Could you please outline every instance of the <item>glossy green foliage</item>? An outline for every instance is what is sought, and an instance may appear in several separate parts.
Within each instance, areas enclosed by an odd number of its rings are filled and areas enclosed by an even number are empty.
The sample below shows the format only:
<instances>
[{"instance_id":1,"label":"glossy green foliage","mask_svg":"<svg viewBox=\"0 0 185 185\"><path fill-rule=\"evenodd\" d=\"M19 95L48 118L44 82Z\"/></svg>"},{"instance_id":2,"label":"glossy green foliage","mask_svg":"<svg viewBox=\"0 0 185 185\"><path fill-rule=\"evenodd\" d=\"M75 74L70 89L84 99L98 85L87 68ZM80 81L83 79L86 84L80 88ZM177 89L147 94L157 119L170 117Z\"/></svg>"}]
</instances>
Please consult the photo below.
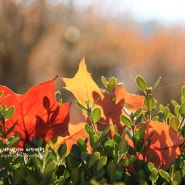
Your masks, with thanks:
<instances>
[{"instance_id":1,"label":"glossy green foliage","mask_svg":"<svg viewBox=\"0 0 185 185\"><path fill-rule=\"evenodd\" d=\"M117 84L118 84L117 78L113 77L112 77L108 79L105 79L107 78L103 76L102 75L101 80L105 88L104 91L108 93L108 92L112 92Z\"/></svg>"},{"instance_id":2,"label":"glossy green foliage","mask_svg":"<svg viewBox=\"0 0 185 185\"><path fill-rule=\"evenodd\" d=\"M136 84L138 87L140 89L145 92L147 89L147 84L145 80L140 76L137 76L136 79Z\"/></svg>"},{"instance_id":3,"label":"glossy green foliage","mask_svg":"<svg viewBox=\"0 0 185 185\"><path fill-rule=\"evenodd\" d=\"M113 130L112 125L108 125L104 130L99 131L97 125L101 119L101 109L98 108L87 99L83 105L77 101L76 104L81 110L86 111L89 121L84 128L88 136L85 140L79 138L73 145L69 153L66 143L56 146L56 139L46 142L42 139L38 140L33 137L31 143L26 144L24 151L16 150L8 150L16 147L20 139L18 133L9 136L14 129L17 123L13 123L10 129L6 131L6 121L14 114L14 106L9 107L3 106L3 100L0 101L0 156L0 184L13 185L11 184L20 185L93 185L110 184L117 185L148 184L157 185L166 184L181 185L185 184L185 145L182 146L182 154L165 170L154 164L149 161L142 160L139 156L145 157L145 153L147 149L145 138L146 124L148 121L155 120L163 122L170 125L175 131L181 134L185 138L185 128L184 124L185 118L185 87L182 86L180 103L173 100L174 111L171 111L170 106L158 105L153 95L153 91L159 84L161 77L149 88L147 82L140 76L136 76L136 83L139 89L143 91L145 97L144 102L145 108L139 108L134 111L124 108L125 113L120 116L120 122L124 126L122 130L115 125ZM117 83L117 79L113 77L107 80L105 77L102 77L102 81L105 87L105 92L109 92L113 91ZM62 102L59 92L55 94L58 102ZM0 98L4 94L0 91ZM127 142L129 137L131 142Z\"/></svg>"},{"instance_id":4,"label":"glossy green foliage","mask_svg":"<svg viewBox=\"0 0 185 185\"><path fill-rule=\"evenodd\" d=\"M13 135L9 136L14 129L16 123L13 123L11 127L7 131L6 126L6 121L13 115L14 111L14 106L8 107L4 106L3 103L4 99L8 98L9 97L5 97L5 98L0 100L1 105L0 106L0 184L9 184L10 182L13 183L13 181L18 182L19 182L20 175L20 171L17 171L15 166L16 162L20 162L23 161L20 155L17 155L20 153L15 150L12 150L12 148L16 147L20 139L19 134L17 133ZM3 94L3 92L0 92L0 98Z\"/></svg>"}]
</instances>

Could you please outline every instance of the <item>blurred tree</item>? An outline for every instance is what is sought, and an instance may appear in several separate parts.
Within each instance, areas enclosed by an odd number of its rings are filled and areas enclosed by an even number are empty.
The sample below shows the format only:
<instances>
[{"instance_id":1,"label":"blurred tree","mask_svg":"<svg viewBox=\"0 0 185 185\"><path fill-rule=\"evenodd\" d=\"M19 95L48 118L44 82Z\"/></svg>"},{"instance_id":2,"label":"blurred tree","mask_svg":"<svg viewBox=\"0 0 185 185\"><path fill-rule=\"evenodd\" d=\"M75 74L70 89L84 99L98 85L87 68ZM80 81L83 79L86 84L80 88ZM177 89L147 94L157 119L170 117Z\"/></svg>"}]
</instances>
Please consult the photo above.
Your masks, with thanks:
<instances>
[{"instance_id":1,"label":"blurred tree","mask_svg":"<svg viewBox=\"0 0 185 185\"><path fill-rule=\"evenodd\" d=\"M29 84L28 71L29 70L28 65L28 59L30 52L39 41L45 29L46 25L46 8L44 0L40 0L28 7L23 3L16 3L12 0L1 0L0 3L0 64L0 80L1 84L4 84L9 87L13 90L17 92L25 91L25 90Z\"/></svg>"},{"instance_id":2,"label":"blurred tree","mask_svg":"<svg viewBox=\"0 0 185 185\"><path fill-rule=\"evenodd\" d=\"M98 1L88 8L84 9L73 0L56 2L52 0L25 0L21 1L13 0L0 0L0 83L6 85L17 92L23 92L30 85L52 78L58 73L65 77L72 77L77 69L79 61L85 56L89 71L92 73L94 80L100 84L100 76L103 75L107 77L116 76L120 82L123 82L128 90L136 90L134 82L135 75L139 74L152 83L157 77L162 76L161 86L165 86L180 81L183 86L182 81L185 76L183 71L185 58L184 52L185 42L185 30L181 27L166 27L151 21L150 24L139 24L128 18L128 14L115 17L108 15L115 2L112 0L108 1L108 10L105 1ZM176 97L177 87L175 91L164 88L160 91L159 95L165 102L169 102L168 97ZM104 17L99 11L103 9L104 12L108 11ZM60 79L59 87L62 87Z\"/></svg>"}]
</instances>

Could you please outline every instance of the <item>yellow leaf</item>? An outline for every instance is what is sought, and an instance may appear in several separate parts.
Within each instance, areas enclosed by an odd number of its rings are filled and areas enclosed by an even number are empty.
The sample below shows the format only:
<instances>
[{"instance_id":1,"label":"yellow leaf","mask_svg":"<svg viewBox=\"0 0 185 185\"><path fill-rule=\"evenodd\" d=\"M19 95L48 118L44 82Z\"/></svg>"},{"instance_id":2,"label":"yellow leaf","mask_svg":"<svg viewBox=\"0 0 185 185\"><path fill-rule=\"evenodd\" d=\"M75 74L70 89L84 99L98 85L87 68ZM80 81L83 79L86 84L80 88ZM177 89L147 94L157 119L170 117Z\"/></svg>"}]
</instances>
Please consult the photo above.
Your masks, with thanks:
<instances>
[{"instance_id":1,"label":"yellow leaf","mask_svg":"<svg viewBox=\"0 0 185 185\"><path fill-rule=\"evenodd\" d=\"M83 105L85 105L85 101L88 100L89 100L92 105L95 101L92 94L94 93L92 92L97 92L101 97L101 91L99 87L97 85L92 78L90 74L87 70L87 68L85 62L85 58L83 58L80 63L79 66L78 70L74 77L72 78L62 78L66 86L65 88L71 92L73 93L73 94L79 102Z\"/></svg>"}]
</instances>

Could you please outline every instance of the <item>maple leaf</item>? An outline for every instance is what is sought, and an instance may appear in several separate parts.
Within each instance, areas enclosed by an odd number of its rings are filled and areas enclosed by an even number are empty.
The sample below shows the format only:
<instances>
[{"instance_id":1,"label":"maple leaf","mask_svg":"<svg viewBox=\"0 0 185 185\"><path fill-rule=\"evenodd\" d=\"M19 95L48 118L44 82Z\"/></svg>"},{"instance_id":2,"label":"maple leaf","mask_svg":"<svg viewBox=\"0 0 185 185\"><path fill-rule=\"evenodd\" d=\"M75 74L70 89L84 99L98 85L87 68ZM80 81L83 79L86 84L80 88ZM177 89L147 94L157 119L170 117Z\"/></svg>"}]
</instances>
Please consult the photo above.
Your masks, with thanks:
<instances>
[{"instance_id":1,"label":"maple leaf","mask_svg":"<svg viewBox=\"0 0 185 185\"><path fill-rule=\"evenodd\" d=\"M73 94L81 104L83 104L88 100L91 102L89 103L94 103L93 92L94 91L101 95L101 91L99 87L97 85L92 78L90 74L87 70L85 62L85 58L83 58L80 63L79 66L78 70L74 77L72 79L70 78L62 78L66 86L65 88L73 93Z\"/></svg>"},{"instance_id":2,"label":"maple leaf","mask_svg":"<svg viewBox=\"0 0 185 185\"><path fill-rule=\"evenodd\" d=\"M8 107L14 104L15 110L14 114L5 124L7 131L16 121L17 123L11 135L18 132L20 135L20 141L17 147L24 147L24 144L28 142L31 143L33 137L37 138L35 139L43 138L47 141L54 137L61 136L65 136L69 134L68 132L69 116L69 111L71 103L61 104L58 103L55 98L55 79L36 85L30 88L26 93L21 95L15 93L8 88L4 86L0 86L0 91L4 92L3 96L10 96L2 103Z\"/></svg>"},{"instance_id":3,"label":"maple leaf","mask_svg":"<svg viewBox=\"0 0 185 185\"><path fill-rule=\"evenodd\" d=\"M159 164L162 169L167 169L171 163L175 161L177 157L181 154L181 149L184 142L184 139L177 133L167 124L162 122L152 121L146 123L146 127L144 139L145 143L145 145L147 148L145 155L145 160L149 160L150 159L154 164L159 166ZM128 141L129 145L133 147L133 143L131 139L126 135L126 140ZM144 159L143 158L140 154L139 157L140 159ZM141 124L136 125L139 127L140 125Z\"/></svg>"},{"instance_id":4,"label":"maple leaf","mask_svg":"<svg viewBox=\"0 0 185 185\"><path fill-rule=\"evenodd\" d=\"M98 106L101 110L102 114L102 118L100 122L98 123L100 127L104 128L108 124L114 124L118 125L121 124L120 121L120 116L123 110L124 105L125 106L132 107L133 109L141 107L145 107L144 106L143 102L145 97L136 95L130 94L124 89L123 85L117 85L115 88L113 92L107 93L103 93L96 83L95 83L87 69L85 62L85 58L83 58L79 65L78 71L77 72L73 78L62 78L66 86L65 88L71 92L81 104L85 104L85 101L89 100L92 105L95 101L96 102L96 106L94 107ZM87 115L85 111L83 111L83 113L85 117L85 119L87 119Z\"/></svg>"},{"instance_id":5,"label":"maple leaf","mask_svg":"<svg viewBox=\"0 0 185 185\"><path fill-rule=\"evenodd\" d=\"M165 169L167 169L171 163L175 161L175 160L181 153L181 148L184 142L184 139L167 124L162 122L158 122L152 121L153 122L146 123L145 140L146 140L148 136L152 133L153 133L151 136L149 149L147 150L146 155L147 156L149 157L152 153L153 157L153 161L156 163L154 164L161 164L161 167Z\"/></svg>"}]
</instances>

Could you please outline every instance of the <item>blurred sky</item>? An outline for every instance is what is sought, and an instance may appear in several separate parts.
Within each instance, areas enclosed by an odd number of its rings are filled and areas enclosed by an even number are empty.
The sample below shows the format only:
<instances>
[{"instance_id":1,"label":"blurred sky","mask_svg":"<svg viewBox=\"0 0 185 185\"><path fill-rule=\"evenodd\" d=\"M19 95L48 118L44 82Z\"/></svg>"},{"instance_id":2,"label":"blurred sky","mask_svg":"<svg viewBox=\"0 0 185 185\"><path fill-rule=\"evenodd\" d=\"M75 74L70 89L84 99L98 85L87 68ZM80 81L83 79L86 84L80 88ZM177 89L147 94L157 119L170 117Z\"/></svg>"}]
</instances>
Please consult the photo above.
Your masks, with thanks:
<instances>
[{"instance_id":1,"label":"blurred sky","mask_svg":"<svg viewBox=\"0 0 185 185\"><path fill-rule=\"evenodd\" d=\"M97 13L101 13L105 16L116 16L120 15L120 17L123 12L128 12L128 15L132 15L132 19L133 18L138 21L146 21L155 20L165 24L184 24L185 26L185 0L73 0L73 3L78 6L82 6L85 9L92 5L93 6L93 10ZM59 3L65 3L70 1L68 0L56 0L54 1Z\"/></svg>"}]
</instances>

